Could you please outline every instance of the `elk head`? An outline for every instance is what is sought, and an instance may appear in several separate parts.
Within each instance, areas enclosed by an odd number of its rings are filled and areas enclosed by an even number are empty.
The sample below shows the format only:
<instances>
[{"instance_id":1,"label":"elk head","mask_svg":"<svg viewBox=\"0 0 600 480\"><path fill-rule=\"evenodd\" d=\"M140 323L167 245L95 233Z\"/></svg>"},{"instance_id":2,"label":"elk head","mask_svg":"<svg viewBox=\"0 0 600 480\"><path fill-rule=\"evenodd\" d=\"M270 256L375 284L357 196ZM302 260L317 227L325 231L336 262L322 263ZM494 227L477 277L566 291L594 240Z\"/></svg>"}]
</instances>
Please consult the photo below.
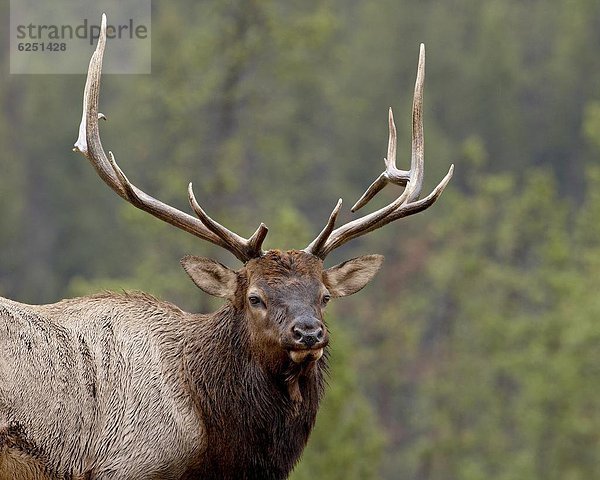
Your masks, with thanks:
<instances>
[{"instance_id":1,"label":"elk head","mask_svg":"<svg viewBox=\"0 0 600 480\"><path fill-rule=\"evenodd\" d=\"M98 120L105 117L97 111L102 62L106 40L106 18L103 14L100 39L90 62L83 100L83 114L75 149L87 157L104 182L126 201L162 220L196 236L226 249L243 262L244 266L236 272L210 259L188 256L182 260L182 265L198 287L212 295L228 299L236 309L244 312L253 340L253 347L259 356L268 356L274 361L288 359L301 364L318 360L328 342L328 334L323 319L323 311L330 298L346 296L357 292L374 276L381 264L383 257L374 255L359 257L328 269L323 268L323 261L330 252L352 239L370 232L398 219L423 211L436 201L452 176L453 165L445 177L427 197L419 199L422 184L424 159L422 109L425 51L421 44L412 115L413 125L411 169L407 171L396 169L396 131L391 108L389 112L389 139L385 170L352 208L353 212L363 206L390 182L405 187L401 195L389 205L337 228L335 223L343 201L338 201L321 233L305 249L284 252L273 250L264 252L261 247L269 229L261 223L253 235L246 239L229 230L211 218L197 202L190 182L188 189L189 202L197 218L176 209L150 196L131 183L117 164L111 151L107 156L100 141Z\"/></svg>"},{"instance_id":2,"label":"elk head","mask_svg":"<svg viewBox=\"0 0 600 480\"><path fill-rule=\"evenodd\" d=\"M289 358L295 363L302 364L318 360L327 346L329 336L322 316L330 298L341 297L355 293L367 284L380 267L383 257L377 254L359 257L332 268L324 269L322 259L304 251L283 251L272 250L259 257L250 259L242 269L235 271L211 259L186 255L181 264L197 286L208 294L228 299L236 309L243 312L252 339L251 343L256 356L265 358L265 364L279 366Z\"/></svg>"}]
</instances>

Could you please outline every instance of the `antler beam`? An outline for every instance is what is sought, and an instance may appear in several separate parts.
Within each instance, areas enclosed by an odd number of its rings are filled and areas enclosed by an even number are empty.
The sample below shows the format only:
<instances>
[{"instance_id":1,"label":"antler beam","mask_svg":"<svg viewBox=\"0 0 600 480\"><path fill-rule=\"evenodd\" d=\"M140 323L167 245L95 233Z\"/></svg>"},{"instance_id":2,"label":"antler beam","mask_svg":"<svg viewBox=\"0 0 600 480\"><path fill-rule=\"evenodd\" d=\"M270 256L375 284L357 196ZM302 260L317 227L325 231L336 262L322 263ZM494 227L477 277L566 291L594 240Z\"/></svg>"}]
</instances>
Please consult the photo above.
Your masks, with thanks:
<instances>
[{"instance_id":1,"label":"antler beam","mask_svg":"<svg viewBox=\"0 0 600 480\"><path fill-rule=\"evenodd\" d=\"M341 206L340 199L330 216L326 226L316 239L306 247L305 251L323 259L334 249L357 237L364 235L393 221L423 211L432 205L441 194L453 175L454 166L452 164L447 174L433 191L425 198L418 200L422 187L424 163L424 142L422 108L425 71L425 47L421 43L413 101L412 118L412 150L410 171L399 170L396 166L397 134L391 107L389 111L389 134L387 158L384 159L386 167L385 171L373 182L352 208L353 212L365 205L381 190L389 183L405 186L403 193L392 203L370 214L364 216L335 229L334 224Z\"/></svg>"},{"instance_id":2,"label":"antler beam","mask_svg":"<svg viewBox=\"0 0 600 480\"><path fill-rule=\"evenodd\" d=\"M268 231L267 227L262 223L249 239L245 239L217 223L205 213L196 200L190 183L188 193L190 204L200 219L194 217L156 199L142 191L130 182L116 162L111 151L107 157L101 142L99 131L99 118L106 118L98 110L101 72L106 39L106 15L103 13L100 37L95 51L90 61L83 99L83 112L78 137L73 149L83 154L91 163L103 181L122 198L136 207L176 227L228 250L244 263L263 254L262 245Z\"/></svg>"}]
</instances>

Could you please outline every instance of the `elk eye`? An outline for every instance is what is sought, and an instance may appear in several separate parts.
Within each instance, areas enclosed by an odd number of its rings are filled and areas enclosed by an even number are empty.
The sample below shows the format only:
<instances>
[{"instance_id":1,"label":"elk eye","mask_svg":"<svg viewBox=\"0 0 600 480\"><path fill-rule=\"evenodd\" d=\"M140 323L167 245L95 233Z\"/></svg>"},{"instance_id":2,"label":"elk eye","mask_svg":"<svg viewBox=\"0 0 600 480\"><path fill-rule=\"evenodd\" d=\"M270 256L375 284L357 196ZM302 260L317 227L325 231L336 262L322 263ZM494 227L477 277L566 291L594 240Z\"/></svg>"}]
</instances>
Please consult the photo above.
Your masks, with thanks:
<instances>
[{"instance_id":1,"label":"elk eye","mask_svg":"<svg viewBox=\"0 0 600 480\"><path fill-rule=\"evenodd\" d=\"M323 305L328 305L326 304L330 301L331 297L329 294L325 294L322 299L322 301Z\"/></svg>"},{"instance_id":2,"label":"elk eye","mask_svg":"<svg viewBox=\"0 0 600 480\"><path fill-rule=\"evenodd\" d=\"M261 298L257 295L250 295L249 297L249 301L252 306L259 306L264 305L264 304Z\"/></svg>"}]
</instances>

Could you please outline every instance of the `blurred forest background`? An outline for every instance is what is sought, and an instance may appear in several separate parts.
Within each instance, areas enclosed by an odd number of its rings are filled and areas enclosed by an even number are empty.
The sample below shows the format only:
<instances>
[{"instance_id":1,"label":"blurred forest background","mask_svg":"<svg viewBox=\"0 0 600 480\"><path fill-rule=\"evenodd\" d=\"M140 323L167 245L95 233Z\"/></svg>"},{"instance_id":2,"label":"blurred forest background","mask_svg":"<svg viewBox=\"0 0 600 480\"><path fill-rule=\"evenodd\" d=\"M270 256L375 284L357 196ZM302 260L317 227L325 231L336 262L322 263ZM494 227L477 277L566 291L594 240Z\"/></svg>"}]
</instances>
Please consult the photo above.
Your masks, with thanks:
<instances>
[{"instance_id":1,"label":"blurred forest background","mask_svg":"<svg viewBox=\"0 0 600 480\"><path fill-rule=\"evenodd\" d=\"M246 236L263 220L270 228L266 248L302 248L318 233L339 196L346 200L341 222L351 218L348 208L382 170L387 143L387 108L393 105L399 133L399 168L408 168L410 153L410 109L420 41L427 46L427 74L425 90L426 191L435 186L453 162L457 171L447 190L431 209L346 245L328 259L328 265L365 253L385 253L384 268L366 290L332 305L328 319L333 335L332 372L329 389L315 432L292 479L569 480L600 478L600 2L596 0L380 0L371 2L332 0L177 0L153 2L151 76L105 75L100 108L110 119L102 125L102 137L134 184L187 212L186 187L193 180L199 201L213 217ZM178 265L186 253L214 257L236 268L235 258L128 206L103 184L83 157L71 152L80 119L84 76L9 75L8 47L0 49L0 97L0 294L29 303L50 302L103 289L143 289L192 311L208 311L218 304L197 290ZM400 190L389 186L375 207L391 200ZM1 1L0 17L8 19L8 1ZM8 46L8 29L3 24L2 43Z\"/></svg>"}]
</instances>

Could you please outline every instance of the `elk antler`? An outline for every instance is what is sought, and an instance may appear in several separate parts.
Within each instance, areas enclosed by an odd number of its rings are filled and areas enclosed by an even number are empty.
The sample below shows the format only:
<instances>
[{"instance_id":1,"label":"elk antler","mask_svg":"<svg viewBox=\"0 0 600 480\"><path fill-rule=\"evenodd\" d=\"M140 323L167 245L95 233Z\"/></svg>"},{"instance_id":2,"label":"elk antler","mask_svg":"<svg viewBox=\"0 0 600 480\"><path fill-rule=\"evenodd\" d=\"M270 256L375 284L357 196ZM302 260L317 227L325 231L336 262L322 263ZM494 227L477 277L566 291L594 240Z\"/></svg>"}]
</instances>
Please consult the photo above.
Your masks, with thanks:
<instances>
[{"instance_id":1,"label":"elk antler","mask_svg":"<svg viewBox=\"0 0 600 480\"><path fill-rule=\"evenodd\" d=\"M395 220L423 211L433 204L441 194L452 176L454 167L452 164L447 174L434 190L425 198L418 200L422 186L423 176L424 154L423 122L422 117L423 89L425 70L425 47L421 43L420 50L418 68L413 100L412 121L412 148L411 167L410 171L404 171L396 168L396 148L397 144L396 129L391 108L389 112L389 130L388 153L385 160L386 169L370 186L352 208L352 213L365 205L381 190L389 183L405 186L403 193L394 201L388 205L372 213L352 221L334 230L334 225L342 203L341 198L331 214L325 227L317 237L304 250L323 259L333 250L352 239L363 235L379 228Z\"/></svg>"},{"instance_id":2,"label":"elk antler","mask_svg":"<svg viewBox=\"0 0 600 480\"><path fill-rule=\"evenodd\" d=\"M105 119L104 115L98 112L98 104L103 56L106 42L106 15L102 14L101 32L96 49L90 61L83 99L83 111L78 138L74 146L74 151L79 151L89 160L103 181L121 197L136 207L174 226L228 250L244 263L263 254L262 244L269 229L262 223L250 238L245 239L224 227L209 217L196 201L190 182L188 190L189 201L199 220L150 196L131 183L117 164L112 152L107 156L102 146L99 133L99 118Z\"/></svg>"}]
</instances>

